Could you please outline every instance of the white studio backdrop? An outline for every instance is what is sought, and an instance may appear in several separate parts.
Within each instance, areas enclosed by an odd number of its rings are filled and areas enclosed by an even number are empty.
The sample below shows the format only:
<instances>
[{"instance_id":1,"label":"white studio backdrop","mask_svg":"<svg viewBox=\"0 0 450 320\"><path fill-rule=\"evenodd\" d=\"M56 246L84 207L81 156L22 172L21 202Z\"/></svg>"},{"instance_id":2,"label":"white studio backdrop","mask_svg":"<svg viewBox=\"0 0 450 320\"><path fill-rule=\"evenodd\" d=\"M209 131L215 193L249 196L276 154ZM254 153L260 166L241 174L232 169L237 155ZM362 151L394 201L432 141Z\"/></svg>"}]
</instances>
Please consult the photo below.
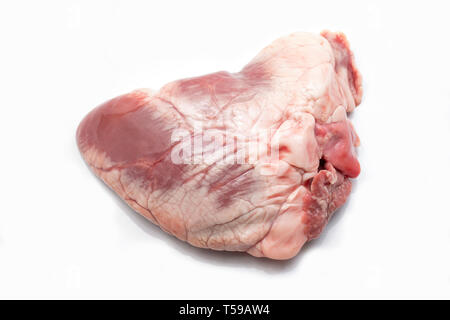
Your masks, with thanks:
<instances>
[{"instance_id":1,"label":"white studio backdrop","mask_svg":"<svg viewBox=\"0 0 450 320\"><path fill-rule=\"evenodd\" d=\"M0 298L87 298L220 299L381 298L450 298L450 212L449 208L450 154L450 82L449 5L443 1L127 1L1 1L0 6L0 70L1 140L0 277ZM79 154L75 142L77 124L92 108L108 99L136 88L147 87L157 89L171 80L223 70L237 71L265 46L278 37L297 31L319 32L324 29L344 32L349 40L364 80L364 100L351 117L362 143L358 151L362 170L347 204L336 214L320 238L308 244L297 257L289 261L267 261L236 253L225 253L196 249L164 233L131 210L90 172Z\"/></svg>"}]
</instances>

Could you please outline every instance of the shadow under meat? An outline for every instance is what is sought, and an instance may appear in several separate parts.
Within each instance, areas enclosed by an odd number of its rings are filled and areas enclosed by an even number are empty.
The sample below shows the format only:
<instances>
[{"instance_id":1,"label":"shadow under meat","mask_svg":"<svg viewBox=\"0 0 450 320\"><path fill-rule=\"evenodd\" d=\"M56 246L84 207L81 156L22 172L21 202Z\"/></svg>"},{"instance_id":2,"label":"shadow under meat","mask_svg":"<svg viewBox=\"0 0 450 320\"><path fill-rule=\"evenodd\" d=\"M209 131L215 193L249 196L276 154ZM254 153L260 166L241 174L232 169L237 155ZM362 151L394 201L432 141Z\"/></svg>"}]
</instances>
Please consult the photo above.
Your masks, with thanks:
<instances>
[{"instance_id":1,"label":"shadow under meat","mask_svg":"<svg viewBox=\"0 0 450 320\"><path fill-rule=\"evenodd\" d=\"M237 268L246 268L250 267L270 274L274 274L288 272L296 267L308 253L311 250L316 246L320 246L323 241L327 241L327 234L342 218L350 199L347 199L343 206L336 211L318 239L307 242L296 257L288 260L274 260L266 258L257 258L243 252L214 251L214 250L195 247L165 232L130 207L110 188L101 180L97 179L98 183L106 190L118 205L123 212L143 231L154 239L165 242L182 254L201 262L221 266ZM352 180L352 184L355 186L357 180Z\"/></svg>"}]
</instances>

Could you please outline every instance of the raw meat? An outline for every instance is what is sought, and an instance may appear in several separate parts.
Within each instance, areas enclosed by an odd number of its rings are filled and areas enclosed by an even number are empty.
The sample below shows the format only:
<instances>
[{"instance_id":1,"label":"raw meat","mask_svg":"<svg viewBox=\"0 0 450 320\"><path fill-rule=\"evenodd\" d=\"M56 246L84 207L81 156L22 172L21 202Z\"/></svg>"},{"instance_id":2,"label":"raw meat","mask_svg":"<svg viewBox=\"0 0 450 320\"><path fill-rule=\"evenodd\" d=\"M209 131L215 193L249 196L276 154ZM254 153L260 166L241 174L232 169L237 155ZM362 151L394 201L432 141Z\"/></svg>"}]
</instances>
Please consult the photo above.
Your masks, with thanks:
<instances>
[{"instance_id":1,"label":"raw meat","mask_svg":"<svg viewBox=\"0 0 450 320\"><path fill-rule=\"evenodd\" d=\"M361 77L354 64L353 55L344 34L325 31L318 35L307 33L295 33L277 40L263 50L238 73L219 72L203 76L171 82L156 92L149 90L137 90L110 100L89 113L81 123L77 132L78 146L85 160L95 173L135 210L167 232L195 246L210 249L246 252L254 256L276 259L288 259L296 255L307 241L318 237L334 211L345 202L351 191L351 179L358 176L360 168L355 152L359 140L347 116L360 103L362 95Z\"/></svg>"}]
</instances>

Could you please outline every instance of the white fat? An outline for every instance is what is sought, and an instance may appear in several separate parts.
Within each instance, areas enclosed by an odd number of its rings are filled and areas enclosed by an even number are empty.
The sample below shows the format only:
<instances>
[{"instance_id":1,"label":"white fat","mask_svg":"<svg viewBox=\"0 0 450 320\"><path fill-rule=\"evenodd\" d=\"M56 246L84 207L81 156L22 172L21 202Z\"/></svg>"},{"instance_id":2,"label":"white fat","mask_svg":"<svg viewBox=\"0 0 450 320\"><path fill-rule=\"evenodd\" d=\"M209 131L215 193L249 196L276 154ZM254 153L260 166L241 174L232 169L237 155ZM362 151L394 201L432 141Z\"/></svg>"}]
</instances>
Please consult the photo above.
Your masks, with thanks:
<instances>
[{"instance_id":1,"label":"white fat","mask_svg":"<svg viewBox=\"0 0 450 320\"><path fill-rule=\"evenodd\" d=\"M274 135L272 142L278 143L280 152L280 159L285 161L292 165L305 171L311 171L317 168L319 159L319 148L315 136L315 118L310 114L304 112L298 120L299 121L288 120L283 123Z\"/></svg>"}]
</instances>

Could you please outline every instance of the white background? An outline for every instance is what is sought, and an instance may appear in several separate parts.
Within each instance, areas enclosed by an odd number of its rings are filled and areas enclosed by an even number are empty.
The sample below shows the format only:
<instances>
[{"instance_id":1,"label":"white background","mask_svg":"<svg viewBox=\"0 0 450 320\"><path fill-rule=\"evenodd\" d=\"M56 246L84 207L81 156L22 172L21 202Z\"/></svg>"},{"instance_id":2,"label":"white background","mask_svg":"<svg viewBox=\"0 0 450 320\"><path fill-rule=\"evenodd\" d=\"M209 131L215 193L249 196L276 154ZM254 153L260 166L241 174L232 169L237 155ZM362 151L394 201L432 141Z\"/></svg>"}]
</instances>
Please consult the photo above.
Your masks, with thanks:
<instances>
[{"instance_id":1,"label":"white background","mask_svg":"<svg viewBox=\"0 0 450 320\"><path fill-rule=\"evenodd\" d=\"M0 99L1 112L0 241L0 298L272 298L450 298L450 168L450 80L449 9L446 1L270 1L128 1L2 1L0 5ZM289 261L270 261L236 253L223 253L193 248L164 233L131 210L90 172L78 152L75 141L76 127L86 113L103 101L136 88L147 87L157 89L168 81L222 70L237 71L261 49L278 37L297 31L319 32L323 29L342 31L347 35L364 79L364 99L351 118L363 143L358 151L362 169L348 203L336 214L319 240L309 243L296 258Z\"/></svg>"}]
</instances>

